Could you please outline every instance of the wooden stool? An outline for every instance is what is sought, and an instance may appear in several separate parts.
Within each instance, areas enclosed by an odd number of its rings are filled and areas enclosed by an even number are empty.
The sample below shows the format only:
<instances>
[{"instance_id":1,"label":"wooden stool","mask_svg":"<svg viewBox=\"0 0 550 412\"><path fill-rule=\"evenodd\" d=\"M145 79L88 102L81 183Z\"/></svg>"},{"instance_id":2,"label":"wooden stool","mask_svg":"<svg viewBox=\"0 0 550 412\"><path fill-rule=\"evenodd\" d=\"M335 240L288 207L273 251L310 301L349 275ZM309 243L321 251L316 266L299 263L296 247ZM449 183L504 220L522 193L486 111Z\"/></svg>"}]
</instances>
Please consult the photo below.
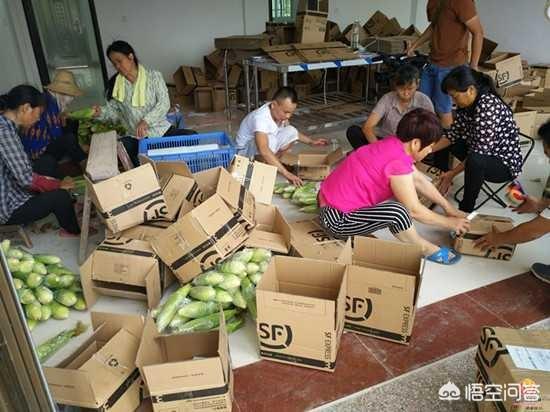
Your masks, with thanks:
<instances>
[{"instance_id":1,"label":"wooden stool","mask_svg":"<svg viewBox=\"0 0 550 412\"><path fill-rule=\"evenodd\" d=\"M30 249L33 247L32 241L24 229L25 228L21 225L0 225L0 233L4 234L5 233L16 233L23 241L26 247Z\"/></svg>"}]
</instances>

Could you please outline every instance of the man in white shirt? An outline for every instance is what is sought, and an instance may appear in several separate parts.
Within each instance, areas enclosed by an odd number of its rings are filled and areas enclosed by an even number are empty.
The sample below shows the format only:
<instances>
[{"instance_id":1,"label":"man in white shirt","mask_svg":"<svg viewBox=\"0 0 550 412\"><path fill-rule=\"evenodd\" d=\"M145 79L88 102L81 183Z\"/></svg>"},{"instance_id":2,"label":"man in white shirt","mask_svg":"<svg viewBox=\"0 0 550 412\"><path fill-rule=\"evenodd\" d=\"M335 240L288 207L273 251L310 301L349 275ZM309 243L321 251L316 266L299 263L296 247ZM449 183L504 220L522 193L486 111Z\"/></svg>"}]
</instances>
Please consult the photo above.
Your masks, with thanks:
<instances>
[{"instance_id":1,"label":"man in white shirt","mask_svg":"<svg viewBox=\"0 0 550 412\"><path fill-rule=\"evenodd\" d=\"M312 139L301 133L295 128L289 125L289 121L297 106L297 95L294 89L289 87L282 87L275 94L272 101L248 114L241 123L236 139L238 154L251 158L260 155L263 161L276 167L281 174L290 182L297 185L303 185L301 179L287 170L278 158L297 141L314 146L322 146L328 143L326 139Z\"/></svg>"}]
</instances>

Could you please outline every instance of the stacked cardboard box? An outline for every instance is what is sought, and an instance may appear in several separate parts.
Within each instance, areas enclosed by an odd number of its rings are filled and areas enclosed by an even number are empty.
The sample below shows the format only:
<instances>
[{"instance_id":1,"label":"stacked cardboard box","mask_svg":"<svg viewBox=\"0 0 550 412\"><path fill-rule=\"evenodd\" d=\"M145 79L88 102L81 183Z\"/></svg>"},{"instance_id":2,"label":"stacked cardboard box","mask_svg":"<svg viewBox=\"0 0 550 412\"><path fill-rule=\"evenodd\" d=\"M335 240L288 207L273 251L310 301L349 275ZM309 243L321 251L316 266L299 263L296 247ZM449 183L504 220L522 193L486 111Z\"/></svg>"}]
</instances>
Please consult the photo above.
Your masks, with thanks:
<instances>
[{"instance_id":1,"label":"stacked cardboard box","mask_svg":"<svg viewBox=\"0 0 550 412\"><path fill-rule=\"evenodd\" d=\"M296 43L316 43L323 42L325 38L329 3L328 0L300 0L298 4L296 20Z\"/></svg>"}]
</instances>

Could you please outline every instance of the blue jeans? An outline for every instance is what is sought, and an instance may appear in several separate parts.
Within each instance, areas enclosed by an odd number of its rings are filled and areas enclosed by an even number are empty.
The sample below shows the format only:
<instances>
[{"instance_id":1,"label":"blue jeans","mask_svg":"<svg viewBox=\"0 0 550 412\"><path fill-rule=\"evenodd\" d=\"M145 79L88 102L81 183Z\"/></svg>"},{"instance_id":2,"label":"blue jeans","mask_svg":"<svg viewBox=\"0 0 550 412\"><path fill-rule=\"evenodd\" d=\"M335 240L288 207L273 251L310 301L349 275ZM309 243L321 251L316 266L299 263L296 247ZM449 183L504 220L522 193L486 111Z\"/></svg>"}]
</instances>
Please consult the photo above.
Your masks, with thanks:
<instances>
[{"instance_id":1,"label":"blue jeans","mask_svg":"<svg viewBox=\"0 0 550 412\"><path fill-rule=\"evenodd\" d=\"M431 63L422 71L419 90L431 99L435 109L436 113L440 114L451 113L452 109L452 104L451 97L442 91L441 85L444 79L454 67L440 67Z\"/></svg>"}]
</instances>

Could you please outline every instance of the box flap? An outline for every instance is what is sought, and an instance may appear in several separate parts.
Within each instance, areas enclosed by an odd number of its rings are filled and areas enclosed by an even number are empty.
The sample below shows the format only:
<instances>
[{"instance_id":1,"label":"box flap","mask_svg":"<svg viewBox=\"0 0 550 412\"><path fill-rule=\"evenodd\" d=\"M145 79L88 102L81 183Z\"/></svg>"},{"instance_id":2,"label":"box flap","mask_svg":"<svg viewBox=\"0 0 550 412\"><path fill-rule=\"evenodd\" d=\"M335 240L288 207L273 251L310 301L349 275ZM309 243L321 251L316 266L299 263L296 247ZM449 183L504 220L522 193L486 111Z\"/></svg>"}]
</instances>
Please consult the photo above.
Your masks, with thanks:
<instances>
[{"instance_id":1,"label":"box flap","mask_svg":"<svg viewBox=\"0 0 550 412\"><path fill-rule=\"evenodd\" d=\"M68 405L73 405L91 408L96 408L100 406L95 399L97 399L90 382L88 373L84 371L47 367L43 367L44 374L53 398L58 403Z\"/></svg>"},{"instance_id":2,"label":"box flap","mask_svg":"<svg viewBox=\"0 0 550 412\"><path fill-rule=\"evenodd\" d=\"M277 168L273 166L260 162L253 162L245 157L237 155L234 159L230 170L232 177L238 181L242 185L253 194L257 202L267 204L271 204L277 173Z\"/></svg>"},{"instance_id":3,"label":"box flap","mask_svg":"<svg viewBox=\"0 0 550 412\"><path fill-rule=\"evenodd\" d=\"M105 342L112 338L120 329L124 329L133 335L138 339L140 339L143 331L145 320L143 315L123 314L91 311L90 316L93 329L99 332L96 336L99 341Z\"/></svg>"},{"instance_id":4,"label":"box flap","mask_svg":"<svg viewBox=\"0 0 550 412\"><path fill-rule=\"evenodd\" d=\"M324 231L317 219L313 219L290 223L291 231L291 244L295 251L298 255L307 258L329 260L336 260L340 254L345 242L331 236Z\"/></svg>"},{"instance_id":5,"label":"box flap","mask_svg":"<svg viewBox=\"0 0 550 412\"><path fill-rule=\"evenodd\" d=\"M257 225L252 231L245 245L252 247L264 248L275 252L288 254L291 246L291 230L289 224L276 206L256 203L256 219Z\"/></svg>"},{"instance_id":6,"label":"box flap","mask_svg":"<svg viewBox=\"0 0 550 412\"><path fill-rule=\"evenodd\" d=\"M220 325L218 329L219 333L218 346L218 351L220 363L224 374L225 382L228 383L229 381L229 375L231 367L231 361L230 354L228 337L226 327L226 321L225 316L223 310L220 310Z\"/></svg>"},{"instance_id":7,"label":"box flap","mask_svg":"<svg viewBox=\"0 0 550 412\"><path fill-rule=\"evenodd\" d=\"M146 275L145 280L145 286L146 290L148 307L151 309L155 308L160 302L162 296L161 273L160 275L159 265L152 267Z\"/></svg>"},{"instance_id":8,"label":"box flap","mask_svg":"<svg viewBox=\"0 0 550 412\"><path fill-rule=\"evenodd\" d=\"M344 154L341 148L338 148L332 152L327 155L326 162L327 165L333 165L337 163L339 161L344 158Z\"/></svg>"}]
</instances>

